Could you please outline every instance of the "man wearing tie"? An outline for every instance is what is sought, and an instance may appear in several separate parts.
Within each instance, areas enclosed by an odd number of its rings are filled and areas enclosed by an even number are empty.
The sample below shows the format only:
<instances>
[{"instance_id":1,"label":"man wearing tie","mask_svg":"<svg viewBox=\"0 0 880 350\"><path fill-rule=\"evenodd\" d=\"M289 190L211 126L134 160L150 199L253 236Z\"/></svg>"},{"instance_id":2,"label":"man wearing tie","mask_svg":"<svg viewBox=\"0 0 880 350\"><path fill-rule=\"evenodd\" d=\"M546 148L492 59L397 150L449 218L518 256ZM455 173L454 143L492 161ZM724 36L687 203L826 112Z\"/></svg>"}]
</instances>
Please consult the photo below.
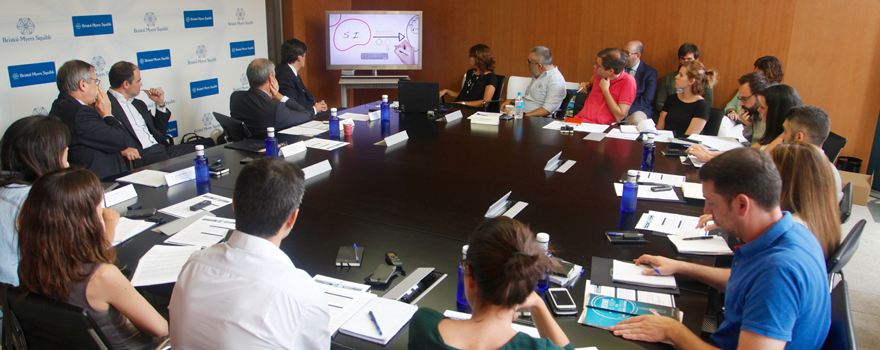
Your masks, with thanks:
<instances>
[{"instance_id":1,"label":"man wearing tie","mask_svg":"<svg viewBox=\"0 0 880 350\"><path fill-rule=\"evenodd\" d=\"M632 40L625 44L623 50L626 57L626 72L635 78L637 88L636 97L629 112L630 114L629 119L632 124L636 124L641 121L646 119L653 115L653 111L652 106L657 87L658 79L657 81L658 72L653 68L644 62L640 60L643 52L643 44L637 40Z\"/></svg>"},{"instance_id":2,"label":"man wearing tie","mask_svg":"<svg viewBox=\"0 0 880 350\"><path fill-rule=\"evenodd\" d=\"M305 86L298 72L305 64L305 56L308 51L306 45L301 41L294 38L284 42L282 46L282 64L278 64L275 69L275 74L279 87L279 93L292 99L307 108L313 108L315 115L328 110L327 104L322 100L316 103L316 100Z\"/></svg>"}]
</instances>

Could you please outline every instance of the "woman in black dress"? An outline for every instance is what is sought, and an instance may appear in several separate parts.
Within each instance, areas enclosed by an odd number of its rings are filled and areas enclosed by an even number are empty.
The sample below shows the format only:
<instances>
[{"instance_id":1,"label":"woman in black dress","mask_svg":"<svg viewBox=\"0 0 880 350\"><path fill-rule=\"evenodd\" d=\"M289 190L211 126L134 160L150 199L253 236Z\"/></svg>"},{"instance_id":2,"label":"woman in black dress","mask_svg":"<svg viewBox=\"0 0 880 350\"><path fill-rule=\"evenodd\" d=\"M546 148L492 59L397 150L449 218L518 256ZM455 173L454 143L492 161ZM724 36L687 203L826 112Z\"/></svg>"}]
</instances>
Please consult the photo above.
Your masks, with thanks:
<instances>
[{"instance_id":1,"label":"woman in black dress","mask_svg":"<svg viewBox=\"0 0 880 350\"><path fill-rule=\"evenodd\" d=\"M462 86L462 91L458 92L447 89L443 89L440 93L441 98L445 95L452 97L455 103L459 103L475 107L482 107L484 102L491 101L495 93L495 87L497 84L497 76L494 74L495 62L490 49L487 45L479 44L470 48L469 55L469 62L472 69L466 73L464 84Z\"/></svg>"},{"instance_id":2,"label":"woman in black dress","mask_svg":"<svg viewBox=\"0 0 880 350\"><path fill-rule=\"evenodd\" d=\"M700 134L707 123L711 106L701 95L706 87L711 88L715 84L717 77L716 72L712 70L707 71L700 61L689 61L680 67L675 80L675 87L683 91L674 95L670 95L664 105L657 124L658 129L671 130L677 136L696 134Z\"/></svg>"}]
</instances>

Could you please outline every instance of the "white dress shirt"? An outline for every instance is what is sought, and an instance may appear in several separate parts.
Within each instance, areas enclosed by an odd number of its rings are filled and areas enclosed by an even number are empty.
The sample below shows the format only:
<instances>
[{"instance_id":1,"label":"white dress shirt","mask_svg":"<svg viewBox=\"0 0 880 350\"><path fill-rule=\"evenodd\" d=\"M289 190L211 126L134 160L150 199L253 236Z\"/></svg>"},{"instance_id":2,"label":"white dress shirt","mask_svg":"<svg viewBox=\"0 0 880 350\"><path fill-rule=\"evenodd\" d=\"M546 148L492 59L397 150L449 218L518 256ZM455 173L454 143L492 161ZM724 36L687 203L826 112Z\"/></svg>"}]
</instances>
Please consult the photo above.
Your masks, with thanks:
<instances>
[{"instance_id":1,"label":"white dress shirt","mask_svg":"<svg viewBox=\"0 0 880 350\"><path fill-rule=\"evenodd\" d=\"M565 80L563 76L559 71L558 67L548 71L544 71L537 79L533 78L526 90L524 94L524 112L529 113L541 107L552 114L559 108L566 94Z\"/></svg>"},{"instance_id":2,"label":"white dress shirt","mask_svg":"<svg viewBox=\"0 0 880 350\"><path fill-rule=\"evenodd\" d=\"M330 342L328 304L323 292L305 271L296 268L286 254L266 239L235 231L227 242L218 244L193 254L183 268L175 285L169 307L172 347L176 349L330 349Z\"/></svg>"},{"instance_id":3,"label":"white dress shirt","mask_svg":"<svg viewBox=\"0 0 880 350\"><path fill-rule=\"evenodd\" d=\"M125 114L143 149L146 149L158 143L149 131L149 129L145 123L144 117L143 117L132 103L134 98L127 98L120 93L110 88L108 91L114 98L116 98Z\"/></svg>"}]
</instances>

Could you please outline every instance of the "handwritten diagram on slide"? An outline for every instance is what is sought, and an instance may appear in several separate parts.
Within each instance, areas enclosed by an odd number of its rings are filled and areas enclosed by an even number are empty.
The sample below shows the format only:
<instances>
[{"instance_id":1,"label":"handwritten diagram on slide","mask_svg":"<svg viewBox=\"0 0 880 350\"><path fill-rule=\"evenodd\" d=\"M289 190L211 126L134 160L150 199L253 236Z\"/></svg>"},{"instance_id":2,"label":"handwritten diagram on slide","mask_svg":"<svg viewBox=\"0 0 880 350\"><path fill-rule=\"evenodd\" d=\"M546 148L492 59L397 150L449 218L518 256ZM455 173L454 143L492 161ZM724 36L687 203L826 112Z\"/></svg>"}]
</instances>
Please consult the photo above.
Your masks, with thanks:
<instances>
[{"instance_id":1,"label":"handwritten diagram on slide","mask_svg":"<svg viewBox=\"0 0 880 350\"><path fill-rule=\"evenodd\" d=\"M420 32L419 15L409 14L329 14L329 59L331 65L414 65L419 64L420 44Z\"/></svg>"}]
</instances>

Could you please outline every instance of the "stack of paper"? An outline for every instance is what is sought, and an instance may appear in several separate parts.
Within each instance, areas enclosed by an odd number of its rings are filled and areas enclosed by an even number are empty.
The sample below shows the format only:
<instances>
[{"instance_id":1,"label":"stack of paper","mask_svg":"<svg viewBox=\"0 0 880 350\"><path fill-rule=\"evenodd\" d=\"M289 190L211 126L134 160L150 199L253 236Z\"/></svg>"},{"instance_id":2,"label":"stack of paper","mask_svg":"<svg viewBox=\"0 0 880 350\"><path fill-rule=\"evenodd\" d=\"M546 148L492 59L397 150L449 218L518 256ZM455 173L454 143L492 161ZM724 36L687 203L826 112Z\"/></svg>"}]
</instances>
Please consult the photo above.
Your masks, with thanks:
<instances>
[{"instance_id":1,"label":"stack of paper","mask_svg":"<svg viewBox=\"0 0 880 350\"><path fill-rule=\"evenodd\" d=\"M675 307L674 295L670 294L622 288L618 288L609 286L593 285L590 280L586 280L585 292L587 296L594 294L617 298L621 299L665 306L670 307ZM584 305L588 304L585 299Z\"/></svg>"},{"instance_id":2,"label":"stack of paper","mask_svg":"<svg viewBox=\"0 0 880 350\"><path fill-rule=\"evenodd\" d=\"M613 138L629 140L633 141L637 139L638 138L640 134L636 133L624 133L622 132L618 129L612 129L607 133L606 137Z\"/></svg>"},{"instance_id":3,"label":"stack of paper","mask_svg":"<svg viewBox=\"0 0 880 350\"><path fill-rule=\"evenodd\" d=\"M196 214L203 211L211 211L229 205L233 201L229 198L209 193L205 194L159 210L159 212L181 218L185 218ZM199 210L194 211L190 210L190 207L206 200L212 202L207 206Z\"/></svg>"},{"instance_id":4,"label":"stack of paper","mask_svg":"<svg viewBox=\"0 0 880 350\"><path fill-rule=\"evenodd\" d=\"M583 273L583 267L579 265L554 257L553 259L557 261L560 265L559 267L552 270L549 277L551 282L562 287L568 287L575 283Z\"/></svg>"},{"instance_id":5,"label":"stack of paper","mask_svg":"<svg viewBox=\"0 0 880 350\"><path fill-rule=\"evenodd\" d=\"M663 234L685 236L705 236L708 234L702 229L698 229L699 217L689 216L654 211L650 211L642 215L636 226L637 229L649 230Z\"/></svg>"},{"instance_id":6,"label":"stack of paper","mask_svg":"<svg viewBox=\"0 0 880 350\"><path fill-rule=\"evenodd\" d=\"M737 148L743 147L743 145L733 138L724 138L715 136L701 135L697 134L688 136L688 138L694 140L699 141L705 146L712 149L724 152Z\"/></svg>"},{"instance_id":7,"label":"stack of paper","mask_svg":"<svg viewBox=\"0 0 880 350\"><path fill-rule=\"evenodd\" d=\"M588 123L582 123L575 126L575 131L581 132L596 133L602 133L608 129L609 125L596 124Z\"/></svg>"},{"instance_id":8,"label":"stack of paper","mask_svg":"<svg viewBox=\"0 0 880 350\"><path fill-rule=\"evenodd\" d=\"M116 227L114 241L113 239L112 246L117 246L130 238L148 229L154 225L154 223L143 220L134 220L123 217L121 217Z\"/></svg>"},{"instance_id":9,"label":"stack of paper","mask_svg":"<svg viewBox=\"0 0 880 350\"><path fill-rule=\"evenodd\" d=\"M681 187L685 181L686 177L681 175L674 175L654 172L646 171L641 171L637 170L638 174L638 183L643 184L653 184L673 186L677 187Z\"/></svg>"},{"instance_id":10,"label":"stack of paper","mask_svg":"<svg viewBox=\"0 0 880 350\"><path fill-rule=\"evenodd\" d=\"M369 300L365 306L359 310L346 322L340 327L339 332L361 339L380 344L386 345L412 317L418 308L417 306L389 299L373 297Z\"/></svg>"},{"instance_id":11,"label":"stack of paper","mask_svg":"<svg viewBox=\"0 0 880 350\"><path fill-rule=\"evenodd\" d=\"M712 236L708 239L685 240L685 237L675 236L668 236L669 240L675 245L678 252L683 254L706 255L732 255L733 251L729 247L723 237L717 236Z\"/></svg>"},{"instance_id":12,"label":"stack of paper","mask_svg":"<svg viewBox=\"0 0 880 350\"><path fill-rule=\"evenodd\" d=\"M638 187L637 198L642 199L662 200L673 201L680 201L680 199L674 190L670 190L655 192L650 189L657 186L655 185L639 185ZM622 196L623 188L624 184L620 183L613 183L614 187L618 197Z\"/></svg>"},{"instance_id":13,"label":"stack of paper","mask_svg":"<svg viewBox=\"0 0 880 350\"><path fill-rule=\"evenodd\" d=\"M686 182L682 184L683 195L687 198L691 198L705 200L702 189L702 184Z\"/></svg>"},{"instance_id":14,"label":"stack of paper","mask_svg":"<svg viewBox=\"0 0 880 350\"><path fill-rule=\"evenodd\" d=\"M179 245L189 245L201 247L205 247L213 245L217 243L227 235L230 230L235 230L235 220L231 219L209 216L204 216L164 241L165 243Z\"/></svg>"},{"instance_id":15,"label":"stack of paper","mask_svg":"<svg viewBox=\"0 0 880 350\"><path fill-rule=\"evenodd\" d=\"M369 286L350 282L321 275L315 275L313 279L323 291L327 300L330 314L329 330L331 334L335 334L343 324L347 321L365 305L371 300L377 298L376 294L369 293Z\"/></svg>"},{"instance_id":16,"label":"stack of paper","mask_svg":"<svg viewBox=\"0 0 880 350\"><path fill-rule=\"evenodd\" d=\"M653 269L650 265L636 265L631 263L615 260L613 260L612 279L613 282L630 284L658 288L677 289L676 281L674 276L643 275L642 271L649 271Z\"/></svg>"},{"instance_id":17,"label":"stack of paper","mask_svg":"<svg viewBox=\"0 0 880 350\"><path fill-rule=\"evenodd\" d=\"M344 146L349 144L348 142L336 141L327 139L314 138L304 141L304 145L309 148L319 149L324 150L330 151Z\"/></svg>"},{"instance_id":18,"label":"stack of paper","mask_svg":"<svg viewBox=\"0 0 880 350\"><path fill-rule=\"evenodd\" d=\"M329 131L329 125L325 124L320 121L313 120L284 130L279 131L280 134L299 135L304 135L311 136L321 134L325 132Z\"/></svg>"},{"instance_id":19,"label":"stack of paper","mask_svg":"<svg viewBox=\"0 0 880 350\"><path fill-rule=\"evenodd\" d=\"M173 246L157 245L153 247L140 259L131 279L132 285L136 287L176 282L179 274L189 257L195 252L201 249L201 247L195 246Z\"/></svg>"},{"instance_id":20,"label":"stack of paper","mask_svg":"<svg viewBox=\"0 0 880 350\"><path fill-rule=\"evenodd\" d=\"M143 170L117 179L118 182L123 182L137 184L150 187L160 187L165 185L165 176L167 173L161 171L151 170Z\"/></svg>"}]
</instances>

